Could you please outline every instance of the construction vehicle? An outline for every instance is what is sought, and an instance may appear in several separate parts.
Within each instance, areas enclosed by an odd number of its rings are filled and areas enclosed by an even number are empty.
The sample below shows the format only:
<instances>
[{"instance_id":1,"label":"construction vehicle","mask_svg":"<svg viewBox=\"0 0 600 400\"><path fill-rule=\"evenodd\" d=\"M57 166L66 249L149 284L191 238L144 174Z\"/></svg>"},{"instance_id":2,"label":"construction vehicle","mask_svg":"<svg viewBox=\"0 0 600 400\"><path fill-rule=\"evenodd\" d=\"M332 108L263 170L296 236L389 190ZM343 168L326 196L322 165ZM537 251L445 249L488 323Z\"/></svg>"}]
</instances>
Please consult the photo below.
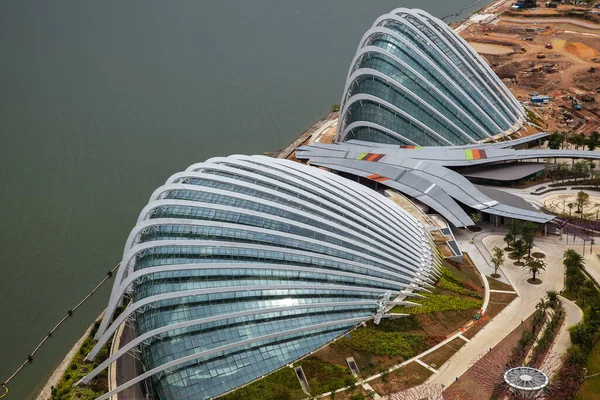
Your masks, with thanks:
<instances>
[{"instance_id":1,"label":"construction vehicle","mask_svg":"<svg viewBox=\"0 0 600 400\"><path fill-rule=\"evenodd\" d=\"M571 96L570 96L569 97L572 102L572 107L576 110L581 110L582 108L582 107L579 103L579 102L575 97Z\"/></svg>"},{"instance_id":2,"label":"construction vehicle","mask_svg":"<svg viewBox=\"0 0 600 400\"><path fill-rule=\"evenodd\" d=\"M557 8L558 4L557 2L546 2L546 4L545 4L547 8Z\"/></svg>"}]
</instances>

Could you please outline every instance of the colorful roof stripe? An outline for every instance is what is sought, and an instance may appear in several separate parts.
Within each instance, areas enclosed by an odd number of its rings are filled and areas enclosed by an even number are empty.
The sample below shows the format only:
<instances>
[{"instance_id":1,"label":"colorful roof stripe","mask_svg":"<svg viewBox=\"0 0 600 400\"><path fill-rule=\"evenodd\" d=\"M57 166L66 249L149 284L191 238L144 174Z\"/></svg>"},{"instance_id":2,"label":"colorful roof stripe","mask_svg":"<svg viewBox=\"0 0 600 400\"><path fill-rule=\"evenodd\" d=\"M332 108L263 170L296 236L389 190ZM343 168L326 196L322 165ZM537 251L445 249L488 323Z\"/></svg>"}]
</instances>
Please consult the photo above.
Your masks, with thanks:
<instances>
[{"instance_id":1,"label":"colorful roof stripe","mask_svg":"<svg viewBox=\"0 0 600 400\"><path fill-rule=\"evenodd\" d=\"M391 179L377 174L373 174L368 176L365 178L378 182L383 182L388 180Z\"/></svg>"},{"instance_id":2,"label":"colorful roof stripe","mask_svg":"<svg viewBox=\"0 0 600 400\"><path fill-rule=\"evenodd\" d=\"M385 155L386 154L368 153L362 153L357 157L357 161L358 160L373 162L377 162L382 159Z\"/></svg>"},{"instance_id":3,"label":"colorful roof stripe","mask_svg":"<svg viewBox=\"0 0 600 400\"><path fill-rule=\"evenodd\" d=\"M419 150L422 149L422 146L399 146L399 148L404 149L415 149Z\"/></svg>"},{"instance_id":4,"label":"colorful roof stripe","mask_svg":"<svg viewBox=\"0 0 600 400\"><path fill-rule=\"evenodd\" d=\"M487 159L487 155L485 150L483 149L468 149L466 150L465 151L466 159L468 160L472 160Z\"/></svg>"}]
</instances>

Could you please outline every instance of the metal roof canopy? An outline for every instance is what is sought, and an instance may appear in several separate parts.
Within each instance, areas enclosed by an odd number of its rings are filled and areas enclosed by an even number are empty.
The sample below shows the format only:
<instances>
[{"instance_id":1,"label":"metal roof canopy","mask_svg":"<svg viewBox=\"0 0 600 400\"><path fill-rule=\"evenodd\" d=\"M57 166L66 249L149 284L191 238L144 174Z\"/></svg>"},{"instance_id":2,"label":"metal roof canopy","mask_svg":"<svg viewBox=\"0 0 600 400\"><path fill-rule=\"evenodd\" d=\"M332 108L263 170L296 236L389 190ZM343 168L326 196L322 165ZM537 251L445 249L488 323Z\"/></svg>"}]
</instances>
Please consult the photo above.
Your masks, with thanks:
<instances>
[{"instance_id":1,"label":"metal roof canopy","mask_svg":"<svg viewBox=\"0 0 600 400\"><path fill-rule=\"evenodd\" d=\"M465 177L509 182L513 181L517 181L525 178L544 170L548 164L538 163L519 163L485 165L474 168L456 169L456 172L458 172Z\"/></svg>"}]
</instances>

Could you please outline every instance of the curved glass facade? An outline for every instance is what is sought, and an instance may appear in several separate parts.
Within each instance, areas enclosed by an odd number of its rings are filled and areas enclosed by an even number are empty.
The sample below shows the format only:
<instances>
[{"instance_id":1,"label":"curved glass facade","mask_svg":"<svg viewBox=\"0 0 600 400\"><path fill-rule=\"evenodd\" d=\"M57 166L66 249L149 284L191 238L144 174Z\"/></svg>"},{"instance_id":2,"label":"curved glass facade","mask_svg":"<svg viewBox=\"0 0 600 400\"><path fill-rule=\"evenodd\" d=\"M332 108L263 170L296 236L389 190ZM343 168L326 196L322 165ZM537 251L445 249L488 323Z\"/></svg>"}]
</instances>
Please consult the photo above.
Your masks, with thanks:
<instances>
[{"instance_id":1,"label":"curved glass facade","mask_svg":"<svg viewBox=\"0 0 600 400\"><path fill-rule=\"evenodd\" d=\"M106 316L98 334L99 341L91 356L106 342L124 321L132 320L137 338L132 342L139 351L144 371L140 378L147 378L156 400L208 399L229 391L282 367L315 350L377 313L379 300L388 292L401 300L429 284L438 267L439 257L433 253L431 237L412 216L379 194L358 184L322 170L289 161L259 156L232 156L225 158L215 158L174 175L153 194L129 237L115 282ZM132 302L112 324L108 323L124 293L130 293Z\"/></svg>"},{"instance_id":2,"label":"curved glass facade","mask_svg":"<svg viewBox=\"0 0 600 400\"><path fill-rule=\"evenodd\" d=\"M380 17L362 39L350 70L343 95L337 141L344 141L353 139L388 144L433 146L462 145L479 141L504 132L509 132L523 124L525 113L518 102L480 56L473 51L465 41L440 20L421 10L397 9Z\"/></svg>"}]
</instances>

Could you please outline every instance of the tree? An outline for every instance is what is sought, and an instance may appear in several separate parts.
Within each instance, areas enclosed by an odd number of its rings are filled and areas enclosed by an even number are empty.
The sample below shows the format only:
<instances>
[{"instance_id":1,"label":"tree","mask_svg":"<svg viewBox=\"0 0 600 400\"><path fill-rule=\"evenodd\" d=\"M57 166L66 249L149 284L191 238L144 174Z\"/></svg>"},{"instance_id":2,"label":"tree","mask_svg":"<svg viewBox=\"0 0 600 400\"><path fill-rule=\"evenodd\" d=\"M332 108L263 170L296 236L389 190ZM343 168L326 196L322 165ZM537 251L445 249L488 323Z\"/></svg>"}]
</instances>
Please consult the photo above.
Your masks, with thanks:
<instances>
[{"instance_id":1,"label":"tree","mask_svg":"<svg viewBox=\"0 0 600 400\"><path fill-rule=\"evenodd\" d=\"M547 308L547 304L544 300L543 298L536 304L535 308L538 310L543 312Z\"/></svg>"},{"instance_id":2,"label":"tree","mask_svg":"<svg viewBox=\"0 0 600 400\"><path fill-rule=\"evenodd\" d=\"M540 325L544 320L545 318L545 314L543 310L544 309L538 309L533 315L533 319L531 324L532 326L532 334L536 333L535 332L536 327ZM536 308L538 307L536 304Z\"/></svg>"},{"instance_id":3,"label":"tree","mask_svg":"<svg viewBox=\"0 0 600 400\"><path fill-rule=\"evenodd\" d=\"M545 271L547 265L543 260L534 258L530 258L523 267L523 269L527 270L533 274L532 281L536 283L536 274L542 271Z\"/></svg>"},{"instance_id":4,"label":"tree","mask_svg":"<svg viewBox=\"0 0 600 400\"><path fill-rule=\"evenodd\" d=\"M581 302L581 305L586 306L584 305L588 304L591 299L592 301L596 291L594 284L591 280L586 280L584 284L579 287L578 294L578 298Z\"/></svg>"},{"instance_id":5,"label":"tree","mask_svg":"<svg viewBox=\"0 0 600 400\"><path fill-rule=\"evenodd\" d=\"M584 267L585 261L582 255L577 252L576 250L572 249L567 249L563 254L563 263L565 267L574 267L578 269L583 269Z\"/></svg>"},{"instance_id":6,"label":"tree","mask_svg":"<svg viewBox=\"0 0 600 400\"><path fill-rule=\"evenodd\" d=\"M581 286L586 280L582 273L580 269L574 266L567 266L566 271L566 284L568 291L573 292L577 288Z\"/></svg>"},{"instance_id":7,"label":"tree","mask_svg":"<svg viewBox=\"0 0 600 400\"><path fill-rule=\"evenodd\" d=\"M587 177L589 170L589 164L587 161L583 160L574 163L572 169L572 174L578 177Z\"/></svg>"},{"instance_id":8,"label":"tree","mask_svg":"<svg viewBox=\"0 0 600 400\"><path fill-rule=\"evenodd\" d=\"M579 191L577 194L576 198L576 202L578 210L577 212L582 214L583 208L583 207L589 203L589 194L583 191Z\"/></svg>"},{"instance_id":9,"label":"tree","mask_svg":"<svg viewBox=\"0 0 600 400\"><path fill-rule=\"evenodd\" d=\"M469 215L469 216L474 223L476 224L480 222L481 222L482 218L481 214L478 212L476 212Z\"/></svg>"},{"instance_id":10,"label":"tree","mask_svg":"<svg viewBox=\"0 0 600 400\"><path fill-rule=\"evenodd\" d=\"M560 299L558 297L559 293L557 291L551 290L546 292L546 298L548 299L548 303L553 307L555 307L560 303Z\"/></svg>"},{"instance_id":11,"label":"tree","mask_svg":"<svg viewBox=\"0 0 600 400\"><path fill-rule=\"evenodd\" d=\"M516 238L515 237L511 232L508 232L505 236L503 240L505 241L507 245L507 249L510 249L512 244Z\"/></svg>"},{"instance_id":12,"label":"tree","mask_svg":"<svg viewBox=\"0 0 600 400\"><path fill-rule=\"evenodd\" d=\"M523 241L529 257L531 255L531 250L533 246L535 239L538 227L535 223L531 222L527 222L522 229L521 238Z\"/></svg>"},{"instance_id":13,"label":"tree","mask_svg":"<svg viewBox=\"0 0 600 400\"><path fill-rule=\"evenodd\" d=\"M585 324L581 323L578 323L570 328L569 329L570 337L573 344L578 344L585 348L590 348L593 343L593 339L592 334Z\"/></svg>"},{"instance_id":14,"label":"tree","mask_svg":"<svg viewBox=\"0 0 600 400\"><path fill-rule=\"evenodd\" d=\"M553 149L560 149L564 141L564 136L556 131L547 138L548 145L548 148Z\"/></svg>"},{"instance_id":15,"label":"tree","mask_svg":"<svg viewBox=\"0 0 600 400\"><path fill-rule=\"evenodd\" d=\"M490 261L494 266L494 273L491 277L499 277L498 271L499 267L503 264L505 260L504 257L504 251L500 248L498 247L494 247L492 251L493 251L493 255Z\"/></svg>"},{"instance_id":16,"label":"tree","mask_svg":"<svg viewBox=\"0 0 600 400\"><path fill-rule=\"evenodd\" d=\"M513 219L510 224L508 233L510 236L511 234L513 246L517 238L521 233L522 226L520 222L520 221Z\"/></svg>"},{"instance_id":17,"label":"tree","mask_svg":"<svg viewBox=\"0 0 600 400\"><path fill-rule=\"evenodd\" d=\"M590 134L590 135L587 141L588 150L590 151L594 151L598 145L600 140L600 133L599 133L595 131Z\"/></svg>"},{"instance_id":18,"label":"tree","mask_svg":"<svg viewBox=\"0 0 600 400\"><path fill-rule=\"evenodd\" d=\"M514 252L513 250L513 255L517 257L517 262L520 263L522 258L527 254L527 249L523 240L519 239L520 240L516 240L513 244Z\"/></svg>"},{"instance_id":19,"label":"tree","mask_svg":"<svg viewBox=\"0 0 600 400\"><path fill-rule=\"evenodd\" d=\"M573 134L569 135L568 140L567 138L568 143L574 145L576 150L580 149L578 148L580 147L584 147L587 141L585 137L586 136L581 133L579 134Z\"/></svg>"},{"instance_id":20,"label":"tree","mask_svg":"<svg viewBox=\"0 0 600 400\"><path fill-rule=\"evenodd\" d=\"M572 210L576 205L577 204L570 202L572 203L568 203L567 206L569 209L570 210L569 217L571 217L572 211Z\"/></svg>"}]
</instances>

